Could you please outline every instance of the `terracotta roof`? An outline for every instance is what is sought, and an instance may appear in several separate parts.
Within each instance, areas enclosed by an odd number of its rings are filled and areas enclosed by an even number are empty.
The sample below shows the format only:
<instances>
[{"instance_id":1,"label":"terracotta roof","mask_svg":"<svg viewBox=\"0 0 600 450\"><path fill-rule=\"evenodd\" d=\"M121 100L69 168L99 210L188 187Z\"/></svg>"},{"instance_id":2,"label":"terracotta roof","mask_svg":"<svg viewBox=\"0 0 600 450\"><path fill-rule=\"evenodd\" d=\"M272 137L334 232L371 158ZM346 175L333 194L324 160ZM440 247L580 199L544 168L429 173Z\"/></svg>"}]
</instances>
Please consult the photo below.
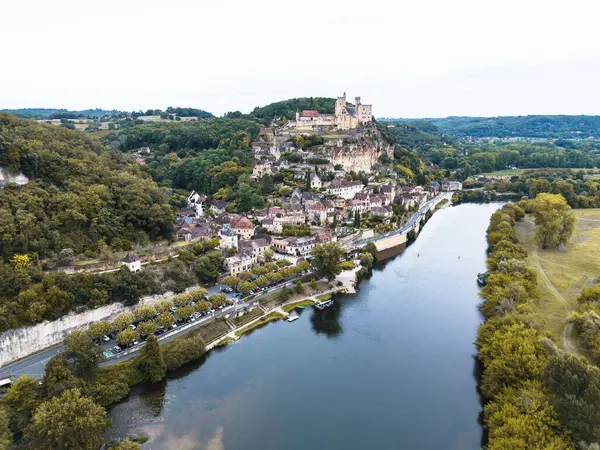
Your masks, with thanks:
<instances>
[{"instance_id":1,"label":"terracotta roof","mask_svg":"<svg viewBox=\"0 0 600 450\"><path fill-rule=\"evenodd\" d=\"M247 218L243 217L239 219L232 222L232 228L237 229L253 229L254 227L253 223Z\"/></svg>"},{"instance_id":2,"label":"terracotta roof","mask_svg":"<svg viewBox=\"0 0 600 450\"><path fill-rule=\"evenodd\" d=\"M309 210L324 211L325 209L324 205L320 202L317 201L317 202L312 203L308 208Z\"/></svg>"},{"instance_id":3,"label":"terracotta roof","mask_svg":"<svg viewBox=\"0 0 600 450\"><path fill-rule=\"evenodd\" d=\"M313 110L305 110L301 112L300 116L303 117L318 117L319 115L319 113L317 111Z\"/></svg>"}]
</instances>

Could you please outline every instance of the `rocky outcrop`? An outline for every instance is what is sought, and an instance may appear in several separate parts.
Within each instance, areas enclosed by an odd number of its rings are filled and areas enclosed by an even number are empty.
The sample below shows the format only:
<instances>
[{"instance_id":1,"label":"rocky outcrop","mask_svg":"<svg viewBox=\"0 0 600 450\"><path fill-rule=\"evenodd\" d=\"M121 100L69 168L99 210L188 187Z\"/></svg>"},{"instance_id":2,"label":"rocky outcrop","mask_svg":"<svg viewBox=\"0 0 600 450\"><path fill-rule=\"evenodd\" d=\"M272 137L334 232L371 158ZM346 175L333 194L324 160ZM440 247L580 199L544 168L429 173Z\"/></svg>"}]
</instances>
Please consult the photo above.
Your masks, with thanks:
<instances>
[{"instance_id":1,"label":"rocky outcrop","mask_svg":"<svg viewBox=\"0 0 600 450\"><path fill-rule=\"evenodd\" d=\"M383 140L379 134L371 132L366 134L328 140L325 145L329 150L331 157L331 162L334 166L338 164L342 165L345 171L363 172L370 173L381 156L385 155L393 160L393 145Z\"/></svg>"}]
</instances>

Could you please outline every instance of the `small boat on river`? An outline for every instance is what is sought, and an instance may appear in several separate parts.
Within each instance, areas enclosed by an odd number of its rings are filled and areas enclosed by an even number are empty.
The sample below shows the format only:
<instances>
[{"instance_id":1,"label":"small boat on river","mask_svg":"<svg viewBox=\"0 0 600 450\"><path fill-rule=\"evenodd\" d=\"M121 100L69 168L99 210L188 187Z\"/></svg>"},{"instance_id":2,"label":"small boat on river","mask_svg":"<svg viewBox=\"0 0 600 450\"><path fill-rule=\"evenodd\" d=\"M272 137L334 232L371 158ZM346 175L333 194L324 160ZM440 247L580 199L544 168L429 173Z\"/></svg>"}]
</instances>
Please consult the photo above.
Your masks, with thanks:
<instances>
[{"instance_id":1,"label":"small boat on river","mask_svg":"<svg viewBox=\"0 0 600 450\"><path fill-rule=\"evenodd\" d=\"M334 305L333 299L329 299L329 300L322 301L315 304L315 306L317 309L322 311L331 307Z\"/></svg>"},{"instance_id":2,"label":"small boat on river","mask_svg":"<svg viewBox=\"0 0 600 450\"><path fill-rule=\"evenodd\" d=\"M291 316L287 318L288 323L289 322L292 322L298 319L300 317L297 315L293 315L295 316Z\"/></svg>"}]
</instances>

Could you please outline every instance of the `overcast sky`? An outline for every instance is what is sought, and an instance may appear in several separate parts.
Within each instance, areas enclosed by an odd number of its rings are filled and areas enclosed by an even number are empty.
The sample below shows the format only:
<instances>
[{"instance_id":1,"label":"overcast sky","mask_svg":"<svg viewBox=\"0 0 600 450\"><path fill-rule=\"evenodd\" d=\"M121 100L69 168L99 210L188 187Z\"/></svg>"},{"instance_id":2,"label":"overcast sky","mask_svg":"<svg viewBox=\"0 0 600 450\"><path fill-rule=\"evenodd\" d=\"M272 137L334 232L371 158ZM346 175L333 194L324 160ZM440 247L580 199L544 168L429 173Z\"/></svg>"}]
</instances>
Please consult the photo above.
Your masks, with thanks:
<instances>
[{"instance_id":1,"label":"overcast sky","mask_svg":"<svg viewBox=\"0 0 600 450\"><path fill-rule=\"evenodd\" d=\"M96 108L131 110L185 106L201 108L220 115L229 110L251 111L254 106L294 97L317 96L336 97L346 90L348 97L361 96L363 103L371 103L376 117L441 117L452 115L600 114L600 0L429 0L425 1L405 0L318 0L275 1L259 0L161 0L77 1L19 0L0 5L2 50L0 73L0 108L44 107L78 109Z\"/></svg>"}]
</instances>

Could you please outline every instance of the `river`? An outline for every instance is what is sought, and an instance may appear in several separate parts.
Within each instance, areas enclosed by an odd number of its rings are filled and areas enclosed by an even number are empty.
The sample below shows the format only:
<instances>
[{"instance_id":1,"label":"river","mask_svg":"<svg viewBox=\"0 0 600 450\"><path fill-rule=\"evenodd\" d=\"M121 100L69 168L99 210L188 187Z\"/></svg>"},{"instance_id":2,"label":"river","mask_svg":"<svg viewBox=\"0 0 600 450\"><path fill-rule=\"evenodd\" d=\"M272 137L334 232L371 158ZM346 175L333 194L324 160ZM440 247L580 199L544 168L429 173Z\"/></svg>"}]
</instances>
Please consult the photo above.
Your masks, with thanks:
<instances>
[{"instance_id":1,"label":"river","mask_svg":"<svg viewBox=\"0 0 600 450\"><path fill-rule=\"evenodd\" d=\"M362 282L356 295L336 296L336 308L321 312L305 309L298 321L272 323L170 376L163 383L135 388L126 401L112 407L109 412L113 422L109 437L139 434L151 436L144 449L268 450L273 449L448 449L480 449L482 431L478 421L481 407L477 392L473 343L481 317L476 307L479 302L476 274L485 270L486 247L485 234L490 216L499 204L465 204L438 211L429 221L414 244L402 254L375 267L371 278Z\"/></svg>"}]
</instances>

